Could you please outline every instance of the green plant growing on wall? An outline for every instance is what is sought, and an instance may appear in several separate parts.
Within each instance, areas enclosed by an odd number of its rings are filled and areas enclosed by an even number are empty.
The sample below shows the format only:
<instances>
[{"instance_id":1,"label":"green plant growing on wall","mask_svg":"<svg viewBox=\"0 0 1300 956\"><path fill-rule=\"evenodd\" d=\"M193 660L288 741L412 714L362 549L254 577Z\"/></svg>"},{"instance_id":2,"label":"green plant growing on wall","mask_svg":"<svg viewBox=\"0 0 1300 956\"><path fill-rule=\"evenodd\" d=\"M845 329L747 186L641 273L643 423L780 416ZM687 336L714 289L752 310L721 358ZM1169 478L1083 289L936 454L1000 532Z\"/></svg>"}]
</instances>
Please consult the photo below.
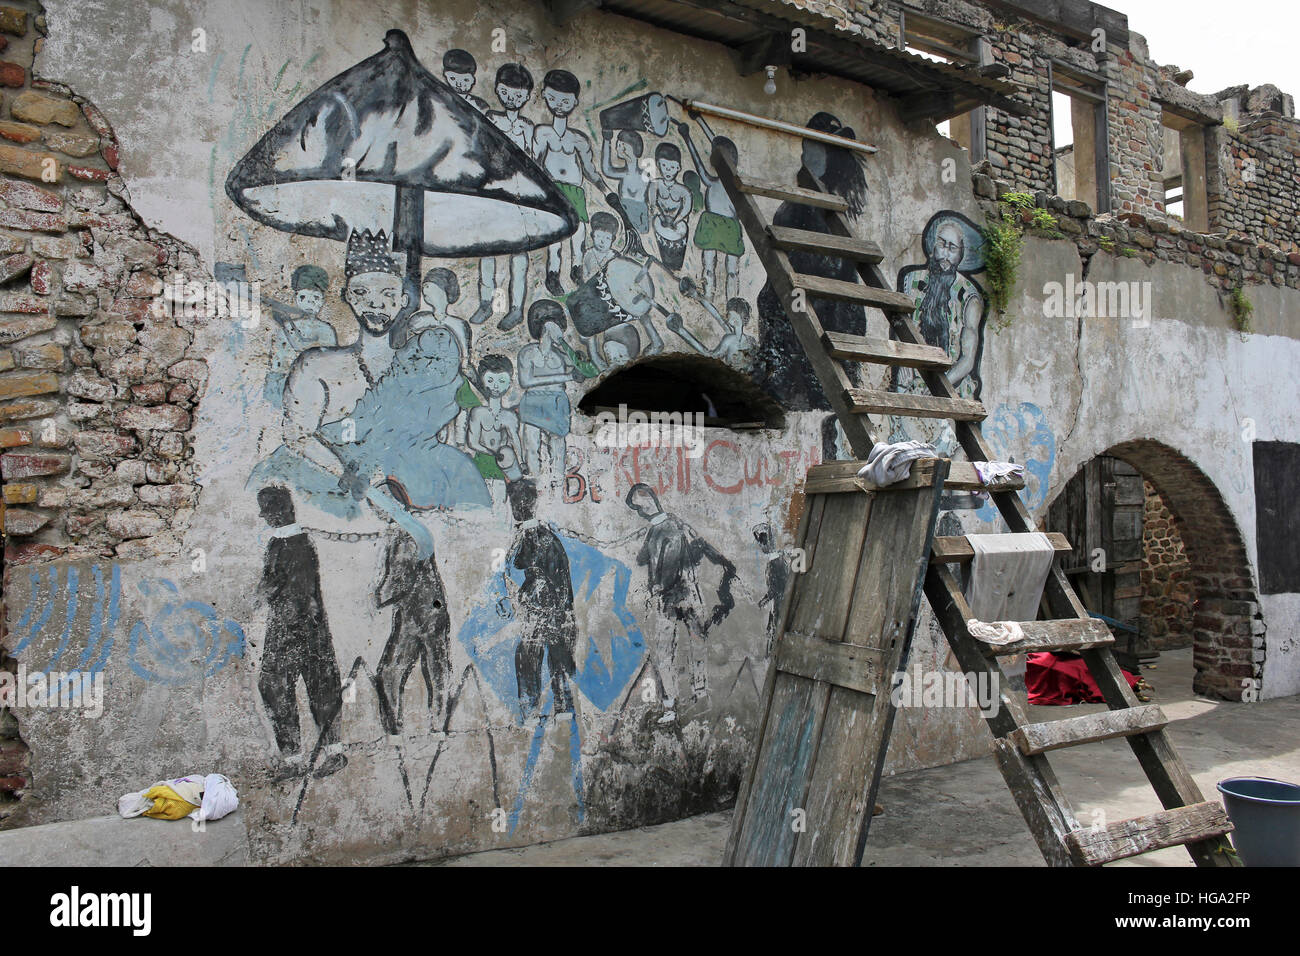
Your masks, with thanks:
<instances>
[{"instance_id":1,"label":"green plant growing on wall","mask_svg":"<svg viewBox=\"0 0 1300 956\"><path fill-rule=\"evenodd\" d=\"M985 277L991 305L998 318L995 322L995 329L999 330L1009 324L1004 316L1018 275L1023 242L1022 234L1011 215L1004 212L1002 223L989 223L982 231L985 238L984 258L985 262Z\"/></svg>"},{"instance_id":2,"label":"green plant growing on wall","mask_svg":"<svg viewBox=\"0 0 1300 956\"><path fill-rule=\"evenodd\" d=\"M1098 243L1101 248L1109 253L1114 254L1116 250L1116 244L1113 237L1105 236L1098 237Z\"/></svg>"},{"instance_id":3,"label":"green plant growing on wall","mask_svg":"<svg viewBox=\"0 0 1300 956\"><path fill-rule=\"evenodd\" d=\"M1230 134L1235 135L1239 134L1239 124L1237 118L1229 114L1225 114L1223 118L1222 125Z\"/></svg>"},{"instance_id":4,"label":"green plant growing on wall","mask_svg":"<svg viewBox=\"0 0 1300 956\"><path fill-rule=\"evenodd\" d=\"M1059 229L1059 221L1047 209L1035 208L1031 214L1030 226L1035 229L1046 233L1049 238L1064 238L1064 234Z\"/></svg>"},{"instance_id":5,"label":"green plant growing on wall","mask_svg":"<svg viewBox=\"0 0 1300 956\"><path fill-rule=\"evenodd\" d=\"M1244 293L1243 288L1239 285L1232 289L1229 298L1229 307L1233 317L1235 326L1240 332L1248 334L1253 331L1252 315L1254 310L1253 305Z\"/></svg>"},{"instance_id":6,"label":"green plant growing on wall","mask_svg":"<svg viewBox=\"0 0 1300 956\"><path fill-rule=\"evenodd\" d=\"M1120 251L1123 256L1130 258L1138 258L1139 254L1137 249L1132 247L1123 247Z\"/></svg>"}]
</instances>

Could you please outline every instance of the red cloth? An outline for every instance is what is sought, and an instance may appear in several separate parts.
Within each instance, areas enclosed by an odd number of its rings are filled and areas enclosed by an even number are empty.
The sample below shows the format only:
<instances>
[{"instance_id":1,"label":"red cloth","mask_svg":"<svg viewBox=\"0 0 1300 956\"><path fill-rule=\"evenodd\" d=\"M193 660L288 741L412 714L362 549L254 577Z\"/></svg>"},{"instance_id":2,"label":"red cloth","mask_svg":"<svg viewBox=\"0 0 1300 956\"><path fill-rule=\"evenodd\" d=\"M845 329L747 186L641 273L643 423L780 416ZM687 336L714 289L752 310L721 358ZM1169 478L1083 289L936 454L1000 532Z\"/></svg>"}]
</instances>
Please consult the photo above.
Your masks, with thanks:
<instances>
[{"instance_id":1,"label":"red cloth","mask_svg":"<svg viewBox=\"0 0 1300 956\"><path fill-rule=\"evenodd\" d=\"M1027 658L1026 681L1029 703L1041 705L1066 705L1080 703L1102 703L1104 699L1098 686L1081 657L1050 652L1030 653ZM1123 673L1131 688L1135 688L1140 679L1124 669Z\"/></svg>"}]
</instances>

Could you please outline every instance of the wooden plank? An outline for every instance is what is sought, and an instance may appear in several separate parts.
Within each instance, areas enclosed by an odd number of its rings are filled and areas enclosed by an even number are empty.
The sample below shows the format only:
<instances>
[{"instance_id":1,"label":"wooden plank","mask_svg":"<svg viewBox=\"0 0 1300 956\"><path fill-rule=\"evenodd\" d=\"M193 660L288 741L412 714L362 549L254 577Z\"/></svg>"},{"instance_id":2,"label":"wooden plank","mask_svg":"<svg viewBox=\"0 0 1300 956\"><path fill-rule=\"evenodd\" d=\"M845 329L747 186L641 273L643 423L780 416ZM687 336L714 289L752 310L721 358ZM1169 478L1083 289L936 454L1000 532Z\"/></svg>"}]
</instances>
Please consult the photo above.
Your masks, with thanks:
<instances>
[{"instance_id":1,"label":"wooden plank","mask_svg":"<svg viewBox=\"0 0 1300 956\"><path fill-rule=\"evenodd\" d=\"M863 491L888 491L921 486L931 479L934 459L920 459L913 463L913 469L908 478L901 482L886 486L876 486L856 477L856 473L866 463L861 461L841 461L825 462L811 467L807 470L804 488L805 494ZM944 483L945 491L966 491L983 490L983 486L972 464L968 462L950 462L950 472ZM1013 490L1025 487L1023 477L1006 487Z\"/></svg>"},{"instance_id":2,"label":"wooden plank","mask_svg":"<svg viewBox=\"0 0 1300 956\"><path fill-rule=\"evenodd\" d=\"M842 640L853 585L856 575L873 498L867 495L827 495L822 522L823 532L813 554L807 558L806 569L794 591L786 630L815 635L830 640Z\"/></svg>"},{"instance_id":3,"label":"wooden plank","mask_svg":"<svg viewBox=\"0 0 1300 956\"><path fill-rule=\"evenodd\" d=\"M1096 620L1070 619L1020 622L1026 636L1024 640L1009 645L993 645L977 642L995 657L1050 651L1067 651L1077 653L1113 645L1114 639L1113 635L1103 622Z\"/></svg>"},{"instance_id":4,"label":"wooden plank","mask_svg":"<svg viewBox=\"0 0 1300 956\"><path fill-rule=\"evenodd\" d=\"M1048 866L1068 867L1076 864L1065 842L1071 832L1076 832L1077 824L1043 756L1025 756L1007 739L994 739L994 752L1004 779Z\"/></svg>"},{"instance_id":5,"label":"wooden plank","mask_svg":"<svg viewBox=\"0 0 1300 956\"><path fill-rule=\"evenodd\" d=\"M793 273L790 277L793 287L803 289L809 296L866 305L886 311L903 312L909 315L915 311L916 303L906 295L886 289L874 288L864 284L802 273Z\"/></svg>"},{"instance_id":6,"label":"wooden plank","mask_svg":"<svg viewBox=\"0 0 1300 956\"><path fill-rule=\"evenodd\" d=\"M825 639L788 630L781 638L775 650L775 665L778 670L839 686L847 687L865 694L878 694L882 679L883 654L879 649Z\"/></svg>"},{"instance_id":7,"label":"wooden plank","mask_svg":"<svg viewBox=\"0 0 1300 956\"><path fill-rule=\"evenodd\" d=\"M1233 828L1222 805L1216 801L1206 801L1117 822L1104 827L1091 827L1075 830L1068 835L1067 843L1076 861L1083 865L1096 866L1163 848L1203 841L1228 834Z\"/></svg>"},{"instance_id":8,"label":"wooden plank","mask_svg":"<svg viewBox=\"0 0 1300 956\"><path fill-rule=\"evenodd\" d=\"M760 743L759 760L749 806L737 844L735 865L758 866L787 865L795 844L796 834L791 825L793 810L800 809L813 753L814 731L819 715L812 709L814 682L790 673L779 673L776 678L767 733Z\"/></svg>"},{"instance_id":9,"label":"wooden plank","mask_svg":"<svg viewBox=\"0 0 1300 956\"><path fill-rule=\"evenodd\" d=\"M762 756L762 746L768 727L774 698L777 670L768 663L761 700L762 714L755 737L755 747L737 795L732 824L724 853L724 865L732 866L738 851L740 833L747 814L748 804L758 766ZM795 539L796 547L804 549L806 557L815 552L825 499L820 496L809 500L803 510ZM787 580L777 627L777 635L784 632L788 620L792 594L801 575L792 573Z\"/></svg>"},{"instance_id":10,"label":"wooden plank","mask_svg":"<svg viewBox=\"0 0 1300 956\"><path fill-rule=\"evenodd\" d=\"M880 494L874 501L845 637L847 641L880 648L883 662L880 691L873 698L843 686L832 688L818 756L809 785L807 828L796 843L794 864L816 866L859 866L867 839L895 711L889 692L896 674L905 670L919 613L928 544L933 535L944 485L942 469L933 487L904 494Z\"/></svg>"},{"instance_id":11,"label":"wooden plank","mask_svg":"<svg viewBox=\"0 0 1300 956\"><path fill-rule=\"evenodd\" d=\"M886 486L878 486L856 476L856 470L845 476L813 476L811 468L804 484L805 495L820 494L830 494L846 492L865 492L869 493L902 491L931 486L935 483L938 466L941 459L916 459L907 478Z\"/></svg>"},{"instance_id":12,"label":"wooden plank","mask_svg":"<svg viewBox=\"0 0 1300 956\"><path fill-rule=\"evenodd\" d=\"M1023 752L1029 755L1146 732L1164 727L1169 722L1158 706L1150 705L1142 707L1096 713L1055 721L1030 724L1018 729L1010 736Z\"/></svg>"},{"instance_id":13,"label":"wooden plank","mask_svg":"<svg viewBox=\"0 0 1300 956\"><path fill-rule=\"evenodd\" d=\"M844 211L849 208L847 201L831 193L803 188L798 186L760 180L739 176L736 181L738 190L742 193L776 199L829 210Z\"/></svg>"},{"instance_id":14,"label":"wooden plank","mask_svg":"<svg viewBox=\"0 0 1300 956\"><path fill-rule=\"evenodd\" d=\"M945 418L957 421L981 420L988 416L982 402L965 399L953 399L873 389L850 388L846 390L846 398L852 414L882 414L921 418Z\"/></svg>"},{"instance_id":15,"label":"wooden plank","mask_svg":"<svg viewBox=\"0 0 1300 956\"><path fill-rule=\"evenodd\" d=\"M901 367L947 369L953 361L943 349L930 346L916 346L890 339L879 339L828 331L823 334L823 345L833 358Z\"/></svg>"},{"instance_id":16,"label":"wooden plank","mask_svg":"<svg viewBox=\"0 0 1300 956\"><path fill-rule=\"evenodd\" d=\"M974 549L966 535L957 536L940 536L935 538L931 555L931 563L958 564L970 563L974 557ZM1064 534L1056 532L1046 534L1057 554L1071 553L1072 547Z\"/></svg>"},{"instance_id":17,"label":"wooden plank","mask_svg":"<svg viewBox=\"0 0 1300 956\"><path fill-rule=\"evenodd\" d=\"M774 246L785 251L807 252L866 262L881 262L884 255L877 244L869 240L774 225L769 225L766 231Z\"/></svg>"}]
</instances>

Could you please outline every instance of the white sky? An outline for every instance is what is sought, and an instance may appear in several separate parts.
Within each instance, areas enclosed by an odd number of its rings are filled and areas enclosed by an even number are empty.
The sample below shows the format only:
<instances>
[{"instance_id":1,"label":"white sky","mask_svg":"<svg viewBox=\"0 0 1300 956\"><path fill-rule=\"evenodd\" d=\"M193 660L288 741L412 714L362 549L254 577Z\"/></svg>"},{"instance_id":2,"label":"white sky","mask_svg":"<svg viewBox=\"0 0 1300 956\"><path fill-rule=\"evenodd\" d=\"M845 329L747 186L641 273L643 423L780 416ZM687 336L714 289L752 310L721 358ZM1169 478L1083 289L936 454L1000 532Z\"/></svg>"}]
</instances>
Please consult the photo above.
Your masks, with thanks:
<instances>
[{"instance_id":1,"label":"white sky","mask_svg":"<svg viewBox=\"0 0 1300 956\"><path fill-rule=\"evenodd\" d=\"M1174 64L1195 74L1187 88L1202 94L1213 94L1229 87L1244 84L1254 87L1268 82L1300 99L1300 53L1297 49L1297 34L1300 29L1300 6L1293 0L1109 0L1102 4L1127 15L1130 29L1146 38L1152 62L1162 65ZM1058 101L1054 125L1057 145L1072 141L1067 99Z\"/></svg>"},{"instance_id":2,"label":"white sky","mask_svg":"<svg viewBox=\"0 0 1300 956\"><path fill-rule=\"evenodd\" d=\"M1130 29L1146 37L1153 62L1176 65L1195 72L1188 88L1207 95L1240 83L1255 86L1270 82L1293 96L1300 96L1300 58L1297 54L1297 32L1300 28L1300 7L1292 0L1108 0L1103 4L1127 15Z\"/></svg>"}]
</instances>

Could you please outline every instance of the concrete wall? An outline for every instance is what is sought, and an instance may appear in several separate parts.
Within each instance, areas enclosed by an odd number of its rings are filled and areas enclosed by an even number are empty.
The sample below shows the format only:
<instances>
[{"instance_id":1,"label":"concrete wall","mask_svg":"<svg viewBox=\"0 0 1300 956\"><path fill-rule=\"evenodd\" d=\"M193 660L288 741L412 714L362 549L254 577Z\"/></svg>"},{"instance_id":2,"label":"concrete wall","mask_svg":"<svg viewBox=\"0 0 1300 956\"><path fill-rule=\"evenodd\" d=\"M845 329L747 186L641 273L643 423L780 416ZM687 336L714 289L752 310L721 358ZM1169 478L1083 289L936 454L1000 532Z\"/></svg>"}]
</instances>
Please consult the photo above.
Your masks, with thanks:
<instances>
[{"instance_id":1,"label":"concrete wall","mask_svg":"<svg viewBox=\"0 0 1300 956\"><path fill-rule=\"evenodd\" d=\"M602 448L578 401L613 370L571 371L553 329L537 344L526 321L509 329L511 256L527 256L524 312L565 297L565 340L575 355L616 336L576 334L571 239L561 236L560 296L546 288L546 228L571 216L550 184L474 111L435 85L432 127L420 127L418 108L396 118L383 86L396 80L397 40L371 79L314 99L313 91L384 49L388 30L404 30L416 58L437 78L445 51L466 49L478 60L475 93L499 110L492 77L504 63L523 63L537 83L521 114L536 125L550 123L542 77L556 68L576 75L580 92L570 122L600 158L602 111L649 94L703 98L802 124L824 111L881 149L866 162L859 231L882 245L886 271L919 296L937 236L961 238L933 315L968 366L957 387L986 403L993 447L1029 467L1026 501L1037 515L1087 458L1139 438L1161 443L1191 459L1218 489L1245 543L1254 541L1251 457L1240 423L1251 416L1261 440L1300 441L1300 400L1276 400L1300 349L1285 320L1297 293L1271 287L1256 296L1256 335L1237 334L1216 291L1187 266L1096 254L1087 277L1153 283L1151 324L1046 317L1044 285L1084 271L1074 243L1031 239L1004 332L987 316L976 225L983 220L964 153L934 134L904 130L889 101L845 82L783 79L776 99L761 93L763 76L740 78L719 47L592 12L557 32L536 3L275 6L214 0L127 5L50 2L36 74L68 86L112 122L122 194L146 226L192 247L195 274L242 268L268 304L294 302L293 273L306 264L326 271L321 351L287 359L287 381L275 381L273 327L215 318L190 321L181 359L203 365L206 383L185 436L198 499L127 543L69 544L63 516L41 531L48 548L7 567L7 649L29 671L92 667L106 679L102 717L61 710L15 711L29 753L28 784L10 823L42 823L103 813L116 795L194 769L225 772L240 786L252 860L390 860L536 842L584 831L640 825L726 804L749 756L772 619L770 594L793 534L801 473L828 453L823 412L802 378L747 241L731 290L724 269L705 298L721 317L750 315L724 349L724 328L679 282L704 272L703 212L691 204L684 264L642 232L655 299L697 339L785 407L783 427L743 431L706 428L701 455ZM468 357L436 321L397 356L362 329L343 291L356 273L378 297L372 326L394 317L380 294L405 267L346 258L349 228L391 228L392 207L354 199L342 159L365 181L438 144L458 170L490 169L474 195L512 187L533 197L493 208L452 205L426 221L426 243L442 250L419 265L451 269L461 293L448 312L468 320L477 309L483 261L495 261L499 308L472 331ZM893 772L984 752L988 736L970 711L903 711L888 761ZM358 502L283 443L334 424L361 471L400 478L418 513L380 495ZM242 169L271 180L313 163L327 187L258 206L261 222L231 201L223 184L269 129L280 154ZM510 450L497 461L513 488L537 487L536 522L505 501L505 483L475 467L454 419L465 406L488 407ZM1261 597L1268 642L1263 693L1300 692L1295 594ZM746 174L790 182L801 160L798 140L719 121L712 132L733 139ZM945 504L945 533L996 530L991 508L959 495ZM462 380L486 355L505 355L514 369L501 411L491 402L487 368L473 390ZM569 368L563 398L524 393L522 366ZM942 668L947 652L928 615L919 623L914 669ZM670 125L642 132L645 158L672 142L695 172L672 100ZM379 513L386 508L435 544L431 564ZM668 354L696 354L658 310L649 317ZM147 446L156 421L126 417L106 429ZM881 421L879 431L952 443L943 431ZM64 319L74 343L113 314L111 299L88 321ZM132 400L129 383L101 369L112 402ZM614 207L587 181L588 218ZM849 194L857 173L839 159L832 180ZM822 319L851 326L862 315L827 309ZM51 484L78 482L81 454ZM128 480L126 514L148 501ZM266 487L287 489L295 514L284 511ZM692 122L689 137L707 154L707 132ZM517 216L528 201L553 215ZM336 212L348 228L329 238Z\"/></svg>"}]
</instances>

